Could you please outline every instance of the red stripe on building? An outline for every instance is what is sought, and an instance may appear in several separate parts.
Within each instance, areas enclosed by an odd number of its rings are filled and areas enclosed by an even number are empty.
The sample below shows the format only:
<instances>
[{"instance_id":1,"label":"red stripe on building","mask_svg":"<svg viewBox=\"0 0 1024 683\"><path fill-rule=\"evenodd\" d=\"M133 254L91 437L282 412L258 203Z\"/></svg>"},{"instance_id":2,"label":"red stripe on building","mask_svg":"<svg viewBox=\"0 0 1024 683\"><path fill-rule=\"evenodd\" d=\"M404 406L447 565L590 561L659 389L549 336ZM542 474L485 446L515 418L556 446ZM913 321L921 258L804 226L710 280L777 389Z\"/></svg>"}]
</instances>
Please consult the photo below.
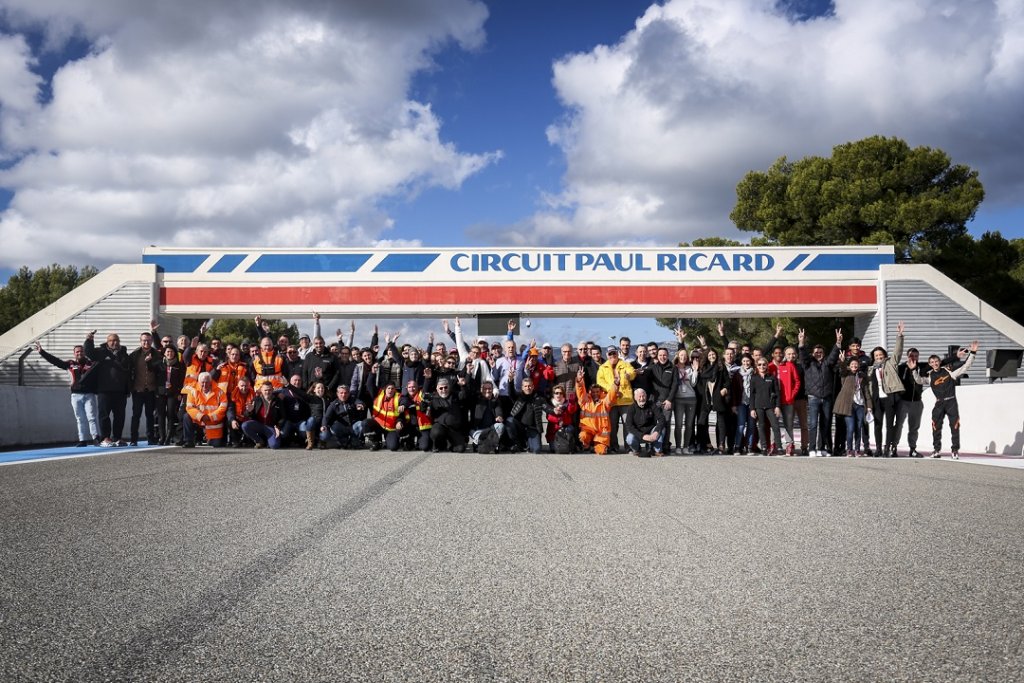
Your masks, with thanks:
<instances>
[{"instance_id":1,"label":"red stripe on building","mask_svg":"<svg viewBox=\"0 0 1024 683\"><path fill-rule=\"evenodd\" d=\"M674 306L697 305L817 305L869 305L877 302L876 286L807 285L653 286L578 286L546 285L542 286L377 286L357 287L293 286L258 287L248 286L184 287L160 288L160 304L166 306L286 306L298 303L312 306L377 305L386 306L451 305L508 306L516 309L525 306L621 305Z\"/></svg>"}]
</instances>

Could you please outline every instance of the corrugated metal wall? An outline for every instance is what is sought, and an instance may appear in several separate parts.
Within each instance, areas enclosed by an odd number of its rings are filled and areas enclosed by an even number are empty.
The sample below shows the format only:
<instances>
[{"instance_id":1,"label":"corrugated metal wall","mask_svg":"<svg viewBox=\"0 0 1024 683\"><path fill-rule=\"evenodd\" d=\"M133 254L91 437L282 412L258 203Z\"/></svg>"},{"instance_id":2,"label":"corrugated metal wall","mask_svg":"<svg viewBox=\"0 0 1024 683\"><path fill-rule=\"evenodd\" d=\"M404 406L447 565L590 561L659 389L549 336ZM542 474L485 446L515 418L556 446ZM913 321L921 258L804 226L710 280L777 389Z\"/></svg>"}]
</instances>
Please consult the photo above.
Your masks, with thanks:
<instances>
[{"instance_id":1,"label":"corrugated metal wall","mask_svg":"<svg viewBox=\"0 0 1024 683\"><path fill-rule=\"evenodd\" d=\"M83 343L88 331L97 330L95 340L97 344L103 344L106 333L117 332L123 345L130 351L138 346L138 334L149 329L152 313L155 309L155 287L149 282L128 282L74 316L42 335L38 340L44 349L62 359L70 358L74 346ZM26 386L67 386L66 372L53 366L33 351L25 359L24 377ZM0 384L18 384L18 358L26 348L32 348L29 343L0 360ZM180 320L176 330L165 330L165 332L180 331Z\"/></svg>"},{"instance_id":2,"label":"corrugated metal wall","mask_svg":"<svg viewBox=\"0 0 1024 683\"><path fill-rule=\"evenodd\" d=\"M942 294L925 282L917 280L891 280L885 282L886 321L886 348L891 352L895 345L897 324L902 319L905 324L905 348L915 347L919 350L922 360L933 354L945 356L949 345L967 345L974 339L979 340L979 352L967 379L963 380L964 384L987 383L985 351L993 349L1020 349L1021 346ZM855 331L868 351L881 343L880 327L882 315L878 313L868 316L861 316L855 319ZM1024 371L1018 369L1017 380L1024 380Z\"/></svg>"}]
</instances>

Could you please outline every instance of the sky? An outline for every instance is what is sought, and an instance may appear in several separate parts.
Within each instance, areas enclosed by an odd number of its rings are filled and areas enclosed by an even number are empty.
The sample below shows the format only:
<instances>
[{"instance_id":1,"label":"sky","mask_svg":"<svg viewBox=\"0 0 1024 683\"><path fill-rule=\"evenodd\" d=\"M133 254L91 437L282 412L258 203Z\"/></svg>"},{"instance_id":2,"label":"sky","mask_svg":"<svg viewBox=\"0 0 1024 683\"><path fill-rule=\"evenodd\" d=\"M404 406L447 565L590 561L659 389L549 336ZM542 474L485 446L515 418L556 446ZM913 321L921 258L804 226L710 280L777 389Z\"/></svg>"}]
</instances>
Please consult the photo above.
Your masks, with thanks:
<instances>
[{"instance_id":1,"label":"sky","mask_svg":"<svg viewBox=\"0 0 1024 683\"><path fill-rule=\"evenodd\" d=\"M179 0L173 3L139 3L132 0L0 0L0 282L21 265L138 263L144 246L480 246L669 245L711 235L747 240L729 221L737 181L748 171L765 169L780 156L828 155L834 145L880 133L942 150L979 171L987 196L970 230L1024 238L1024 137L1019 124L1024 108L1024 0L668 0L664 2L553 0L300 0ZM606 329L593 322L552 325L550 334L595 334Z\"/></svg>"}]
</instances>

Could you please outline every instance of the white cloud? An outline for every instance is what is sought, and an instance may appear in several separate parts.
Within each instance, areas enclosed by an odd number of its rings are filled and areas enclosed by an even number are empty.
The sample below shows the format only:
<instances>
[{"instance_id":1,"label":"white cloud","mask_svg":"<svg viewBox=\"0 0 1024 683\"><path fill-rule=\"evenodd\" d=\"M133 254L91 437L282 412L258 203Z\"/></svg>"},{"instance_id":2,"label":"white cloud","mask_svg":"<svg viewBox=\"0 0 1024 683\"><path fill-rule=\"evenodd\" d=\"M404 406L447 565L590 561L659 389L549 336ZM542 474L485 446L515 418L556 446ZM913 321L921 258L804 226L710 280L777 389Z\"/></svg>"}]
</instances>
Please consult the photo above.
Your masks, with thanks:
<instances>
[{"instance_id":1,"label":"white cloud","mask_svg":"<svg viewBox=\"0 0 1024 683\"><path fill-rule=\"evenodd\" d=\"M0 38L0 100L4 115L2 152L21 156L17 165L0 172L0 185L16 193L0 220L0 240L6 245L0 264L14 267L52 262L95 263L138 259L141 247L150 243L176 245L269 244L287 246L367 244L386 236L392 221L377 208L383 198L412 196L424 187L458 188L465 179L501 157L499 153L466 154L442 139L441 123L428 104L407 99L412 74L431 65L431 54L451 40L470 50L482 44L486 7L474 0L447 0L426 5L412 0L336 3L255 1L142 3L126 0L82 3L65 0L0 0L0 7L15 30L44 29L51 49L76 35L94 46L90 55L64 65L52 79L52 101L36 104L37 77L29 70L34 59L21 36Z\"/></svg>"},{"instance_id":2,"label":"white cloud","mask_svg":"<svg viewBox=\"0 0 1024 683\"><path fill-rule=\"evenodd\" d=\"M650 7L618 43L565 57L554 64L553 86L567 110L566 118L548 128L548 139L565 153L567 165L562 195L519 227L515 240L522 243L575 242L601 243L629 238L673 243L711 234L744 238L729 221L737 181L749 170L767 168L778 156L828 155L834 145L876 134L904 137L910 144L943 148L956 161L979 169L991 203L1013 200L1024 188L1018 161L1024 154L1019 118L1024 109L1024 5L1018 0L989 0L967 3L950 0L837 0L834 15L800 23L787 18L773 0L671 0Z\"/></svg>"}]
</instances>

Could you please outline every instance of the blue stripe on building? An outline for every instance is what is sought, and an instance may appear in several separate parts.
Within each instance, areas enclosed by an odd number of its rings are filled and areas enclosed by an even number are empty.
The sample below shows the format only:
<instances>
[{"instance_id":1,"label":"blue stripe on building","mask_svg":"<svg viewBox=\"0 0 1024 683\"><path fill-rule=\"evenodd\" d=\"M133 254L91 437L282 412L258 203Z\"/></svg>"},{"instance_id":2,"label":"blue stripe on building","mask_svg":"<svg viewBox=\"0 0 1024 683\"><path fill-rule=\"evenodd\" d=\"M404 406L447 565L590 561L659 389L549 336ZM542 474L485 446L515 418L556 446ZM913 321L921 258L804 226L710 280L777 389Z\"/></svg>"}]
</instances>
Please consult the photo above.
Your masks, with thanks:
<instances>
[{"instance_id":1,"label":"blue stripe on building","mask_svg":"<svg viewBox=\"0 0 1024 683\"><path fill-rule=\"evenodd\" d=\"M245 258L246 254L225 254L220 257L208 271L212 273L231 273Z\"/></svg>"},{"instance_id":2,"label":"blue stripe on building","mask_svg":"<svg viewBox=\"0 0 1024 683\"><path fill-rule=\"evenodd\" d=\"M865 254L832 254L826 253L817 255L804 269L804 271L869 271L878 270L881 265L895 264L894 254L869 253Z\"/></svg>"},{"instance_id":3,"label":"blue stripe on building","mask_svg":"<svg viewBox=\"0 0 1024 683\"><path fill-rule=\"evenodd\" d=\"M396 253L394 254L388 254L373 270L373 272L424 272L440 255L439 253L417 254L404 254Z\"/></svg>"},{"instance_id":4,"label":"blue stripe on building","mask_svg":"<svg viewBox=\"0 0 1024 683\"><path fill-rule=\"evenodd\" d=\"M797 255L784 269L784 271L792 271L797 269L801 263L802 263L808 258L809 254L805 253Z\"/></svg>"},{"instance_id":5,"label":"blue stripe on building","mask_svg":"<svg viewBox=\"0 0 1024 683\"><path fill-rule=\"evenodd\" d=\"M198 268L209 256L209 254L187 254L179 255L161 254L159 255L143 255L142 260L144 264L155 264L160 272L173 273L194 273Z\"/></svg>"},{"instance_id":6,"label":"blue stripe on building","mask_svg":"<svg viewBox=\"0 0 1024 683\"><path fill-rule=\"evenodd\" d=\"M245 271L249 273L306 273L311 272L334 273L355 273L370 259L371 254L346 254L328 253L326 254L263 254Z\"/></svg>"}]
</instances>

